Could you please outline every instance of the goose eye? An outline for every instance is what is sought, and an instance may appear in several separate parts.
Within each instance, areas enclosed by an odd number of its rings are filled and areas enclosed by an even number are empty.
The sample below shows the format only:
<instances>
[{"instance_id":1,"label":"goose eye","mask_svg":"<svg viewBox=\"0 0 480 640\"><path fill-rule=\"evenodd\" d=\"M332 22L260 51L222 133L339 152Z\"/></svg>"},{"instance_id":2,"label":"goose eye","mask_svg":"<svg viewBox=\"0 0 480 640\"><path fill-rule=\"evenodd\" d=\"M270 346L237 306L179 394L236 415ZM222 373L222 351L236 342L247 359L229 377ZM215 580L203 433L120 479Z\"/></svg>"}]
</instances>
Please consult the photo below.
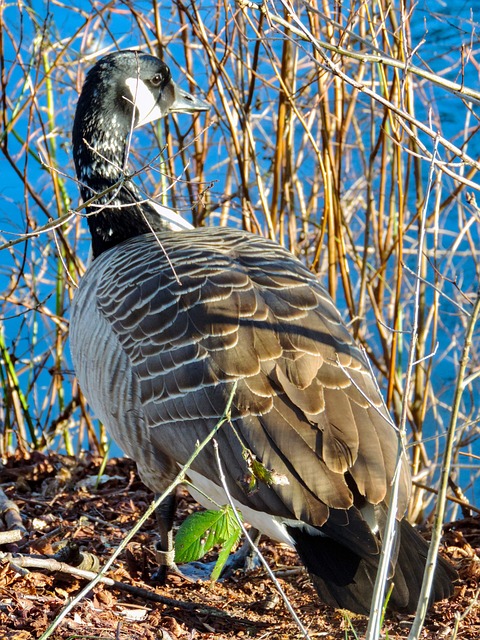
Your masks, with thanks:
<instances>
[{"instance_id":1,"label":"goose eye","mask_svg":"<svg viewBox=\"0 0 480 640\"><path fill-rule=\"evenodd\" d=\"M161 74L155 74L151 79L151 81L150 81L153 86L157 87L161 85L163 78Z\"/></svg>"}]
</instances>

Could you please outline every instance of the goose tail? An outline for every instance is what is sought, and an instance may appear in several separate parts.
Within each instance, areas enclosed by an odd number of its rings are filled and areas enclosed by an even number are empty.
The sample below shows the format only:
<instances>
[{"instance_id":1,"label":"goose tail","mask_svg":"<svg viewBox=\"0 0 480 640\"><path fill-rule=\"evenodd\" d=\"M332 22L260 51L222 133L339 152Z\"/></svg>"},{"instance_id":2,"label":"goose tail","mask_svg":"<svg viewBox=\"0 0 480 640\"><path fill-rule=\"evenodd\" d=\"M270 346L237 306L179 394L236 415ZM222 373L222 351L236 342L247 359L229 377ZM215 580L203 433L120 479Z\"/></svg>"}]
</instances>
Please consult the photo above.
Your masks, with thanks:
<instances>
[{"instance_id":1,"label":"goose tail","mask_svg":"<svg viewBox=\"0 0 480 640\"><path fill-rule=\"evenodd\" d=\"M296 549L309 574L321 601L336 608L341 608L365 615L369 614L380 554L361 554L331 537L311 534L307 530L295 527L289 527L288 532L294 540ZM402 520L399 524L397 539L388 587L393 583L393 587L388 604L388 609L406 613L414 613L418 603L428 549L428 544L406 520ZM451 564L439 556L437 562L429 605L436 601L447 598L453 593L453 582L458 575Z\"/></svg>"}]
</instances>

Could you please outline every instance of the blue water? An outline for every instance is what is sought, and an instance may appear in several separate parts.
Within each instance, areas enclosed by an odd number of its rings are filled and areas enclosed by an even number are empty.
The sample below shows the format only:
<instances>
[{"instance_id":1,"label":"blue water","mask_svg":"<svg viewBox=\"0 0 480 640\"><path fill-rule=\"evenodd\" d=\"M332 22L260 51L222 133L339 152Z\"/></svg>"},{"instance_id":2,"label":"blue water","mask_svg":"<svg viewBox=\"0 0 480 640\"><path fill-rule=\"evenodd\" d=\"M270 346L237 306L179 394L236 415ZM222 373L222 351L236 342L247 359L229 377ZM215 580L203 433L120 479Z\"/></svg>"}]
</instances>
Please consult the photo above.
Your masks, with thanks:
<instances>
[{"instance_id":1,"label":"blue water","mask_svg":"<svg viewBox=\"0 0 480 640\"><path fill-rule=\"evenodd\" d=\"M462 82L473 89L480 89L479 23L472 2L442 2L438 0L423 0L416 5L412 26L412 45L419 48L411 64L427 68L451 81ZM21 42L22 66L12 42L5 41L5 54L10 86L15 86L15 104L10 105L10 110L23 103L22 90L26 69L30 64L33 84L42 79L36 78L34 41L41 36L43 22L47 20L62 42L84 27L86 15L95 15L90 2L76 3L78 11L44 2L34 2L36 15L24 8L21 15L13 4L4 9L4 18L16 42ZM479 261L473 257L472 247L480 247L479 222L471 221L473 214L463 195L440 214L440 252L435 267L443 278L439 283L443 291L466 308L470 308L465 296L477 292L479 279ZM36 427L39 431L55 417L42 408L42 395L53 381L48 374L36 378L44 362L26 362L32 332L36 332L38 355L49 349L52 327L40 313L29 312L21 306L5 306L4 330L7 344L24 365L25 370L20 376L21 383L38 409ZM477 132L479 105L462 103L457 96L428 82L419 82L416 116L476 159L480 158L480 136ZM428 413L428 424L432 437L443 433L448 422L453 391L463 339L466 319L447 299L442 299L433 381L440 408L439 414ZM31 194L25 194L21 179L1 155L0 190L0 233L6 241L27 230L26 209L39 225L47 222L47 214L39 210ZM47 252L47 270L42 274L52 285L38 285L38 300L44 301L57 277L56 255L53 246L41 238L17 247L13 255L4 251L0 253L0 290L3 296L12 288L11 271L19 268L25 258L27 266L32 265L31 278L35 278L45 266L41 259L43 242ZM98 17L87 33L91 52L112 45L114 33L115 48L135 47L143 40L137 25L121 3L116 3L106 26ZM69 177L73 175L70 153L69 136L76 94L71 75L63 77L56 74L57 154ZM216 127L212 127L206 175L214 182L212 195L220 200L225 176L221 165L226 153L222 136L222 118ZM480 455L480 448L477 441L480 387L480 377L472 381L465 395L463 410L473 423L465 429L464 436L474 441L463 449ZM53 204L50 175L33 158L25 156L25 167L39 194ZM463 456L459 479L471 502L477 501L480 483L476 482L479 469L478 461ZM185 83L182 73L183 47L178 42L166 48L166 60L171 66L174 77ZM177 33L179 28L169 3L163 3L162 26L165 36ZM197 84L206 92L208 88L207 73L201 52L197 52ZM39 123L22 117L14 129L23 140ZM83 30L68 46L73 68L80 50L84 51ZM263 167L267 174L271 149L268 130L259 149L264 154ZM22 142L9 135L9 151L12 156L24 157ZM214 19L213 3L200 2L205 22ZM358 172L355 168L342 186L344 197L353 186ZM76 185L66 178L66 185L74 207L78 200ZM86 232L78 241L78 251L85 258L89 249ZM134 2L136 10L147 16L151 14L151 2ZM445 178L441 200L448 197L456 186L450 179ZM452 162L457 172L459 161L439 146L441 160ZM260 112L270 97L260 90L255 103ZM427 444L430 452L443 449L441 437ZM406 295L404 308L407 328L412 306L411 300ZM361 212L351 221L360 234L363 224ZM410 248L415 249L417 230L415 226L409 232ZM302 168L305 184L309 183L310 164L306 161ZM28 292L21 280L16 291L19 301ZM419 137L429 150L433 151L433 141L423 134ZM67 357L62 375L71 380L72 374ZM433 283L437 273L431 264L426 278ZM430 226L427 236L427 248L433 247L434 237ZM406 264L414 270L416 257L413 250ZM180 119L181 130L187 132L189 125L189 118ZM426 184L429 164L424 160L422 180ZM233 218L239 221L238 203L232 203ZM472 360L472 370L480 366L476 350ZM139 132L135 139L141 149L145 134ZM68 301L66 296L59 314L67 313ZM428 289L426 298L433 302L433 289ZM46 306L54 311L52 300L45 300ZM48 54L51 64L55 58L54 49ZM462 235L468 223L471 236ZM54 366L54 354L50 353L48 362ZM279 51L282 43L279 38L274 47ZM367 322L372 320L372 312L368 312ZM35 32L33 26L35 19L39 29ZM359 100L359 119L362 102L368 99ZM27 95L30 89L27 84L23 90ZM337 302L342 306L341 291ZM434 210L432 200L428 214Z\"/></svg>"}]
</instances>

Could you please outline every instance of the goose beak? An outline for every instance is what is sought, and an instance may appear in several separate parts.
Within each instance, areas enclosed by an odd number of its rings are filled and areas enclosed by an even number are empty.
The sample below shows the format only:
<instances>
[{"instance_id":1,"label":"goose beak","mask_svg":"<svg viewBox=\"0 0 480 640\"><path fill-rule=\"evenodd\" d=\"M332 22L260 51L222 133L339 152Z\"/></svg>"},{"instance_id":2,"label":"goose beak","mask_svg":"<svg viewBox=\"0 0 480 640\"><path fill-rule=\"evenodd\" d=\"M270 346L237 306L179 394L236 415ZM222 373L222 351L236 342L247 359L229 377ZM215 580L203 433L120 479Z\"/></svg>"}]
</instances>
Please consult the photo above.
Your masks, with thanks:
<instances>
[{"instance_id":1,"label":"goose beak","mask_svg":"<svg viewBox=\"0 0 480 640\"><path fill-rule=\"evenodd\" d=\"M169 105L168 112L171 113L191 113L207 111L211 108L211 105L207 102L189 93L171 81L172 89L173 87L174 97L173 102Z\"/></svg>"}]
</instances>

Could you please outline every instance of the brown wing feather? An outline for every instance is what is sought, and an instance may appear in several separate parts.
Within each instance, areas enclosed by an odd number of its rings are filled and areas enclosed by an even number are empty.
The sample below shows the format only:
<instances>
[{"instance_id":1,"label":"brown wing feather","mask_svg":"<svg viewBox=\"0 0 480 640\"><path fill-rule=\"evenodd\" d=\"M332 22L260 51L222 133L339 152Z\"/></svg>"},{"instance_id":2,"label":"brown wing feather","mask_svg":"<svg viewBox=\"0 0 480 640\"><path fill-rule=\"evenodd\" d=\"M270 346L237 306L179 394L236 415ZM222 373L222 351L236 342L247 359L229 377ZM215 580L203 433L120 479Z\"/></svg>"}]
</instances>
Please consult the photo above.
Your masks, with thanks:
<instances>
[{"instance_id":1,"label":"brown wing feather","mask_svg":"<svg viewBox=\"0 0 480 640\"><path fill-rule=\"evenodd\" d=\"M232 415L234 430L226 424L217 435L231 490L237 500L273 514L293 516L318 525L326 521L330 508L349 509L355 499L348 485L353 479L357 493L373 504L384 500L394 472L398 438L390 422L381 415L382 400L372 380L365 358L353 341L331 299L313 275L284 249L259 237L226 229L207 229L162 235L162 250L155 239L144 236L123 244L105 262L97 299L99 311L111 325L129 360L139 388L147 425L155 448L183 464L195 448L196 442L205 438L223 412L234 381L238 381ZM266 467L288 477L288 486L261 487L249 496L242 481L249 471L242 452L246 446ZM213 452L207 449L194 466L214 481L218 481ZM402 509L408 499L408 472L405 465L401 502Z\"/></svg>"}]
</instances>

